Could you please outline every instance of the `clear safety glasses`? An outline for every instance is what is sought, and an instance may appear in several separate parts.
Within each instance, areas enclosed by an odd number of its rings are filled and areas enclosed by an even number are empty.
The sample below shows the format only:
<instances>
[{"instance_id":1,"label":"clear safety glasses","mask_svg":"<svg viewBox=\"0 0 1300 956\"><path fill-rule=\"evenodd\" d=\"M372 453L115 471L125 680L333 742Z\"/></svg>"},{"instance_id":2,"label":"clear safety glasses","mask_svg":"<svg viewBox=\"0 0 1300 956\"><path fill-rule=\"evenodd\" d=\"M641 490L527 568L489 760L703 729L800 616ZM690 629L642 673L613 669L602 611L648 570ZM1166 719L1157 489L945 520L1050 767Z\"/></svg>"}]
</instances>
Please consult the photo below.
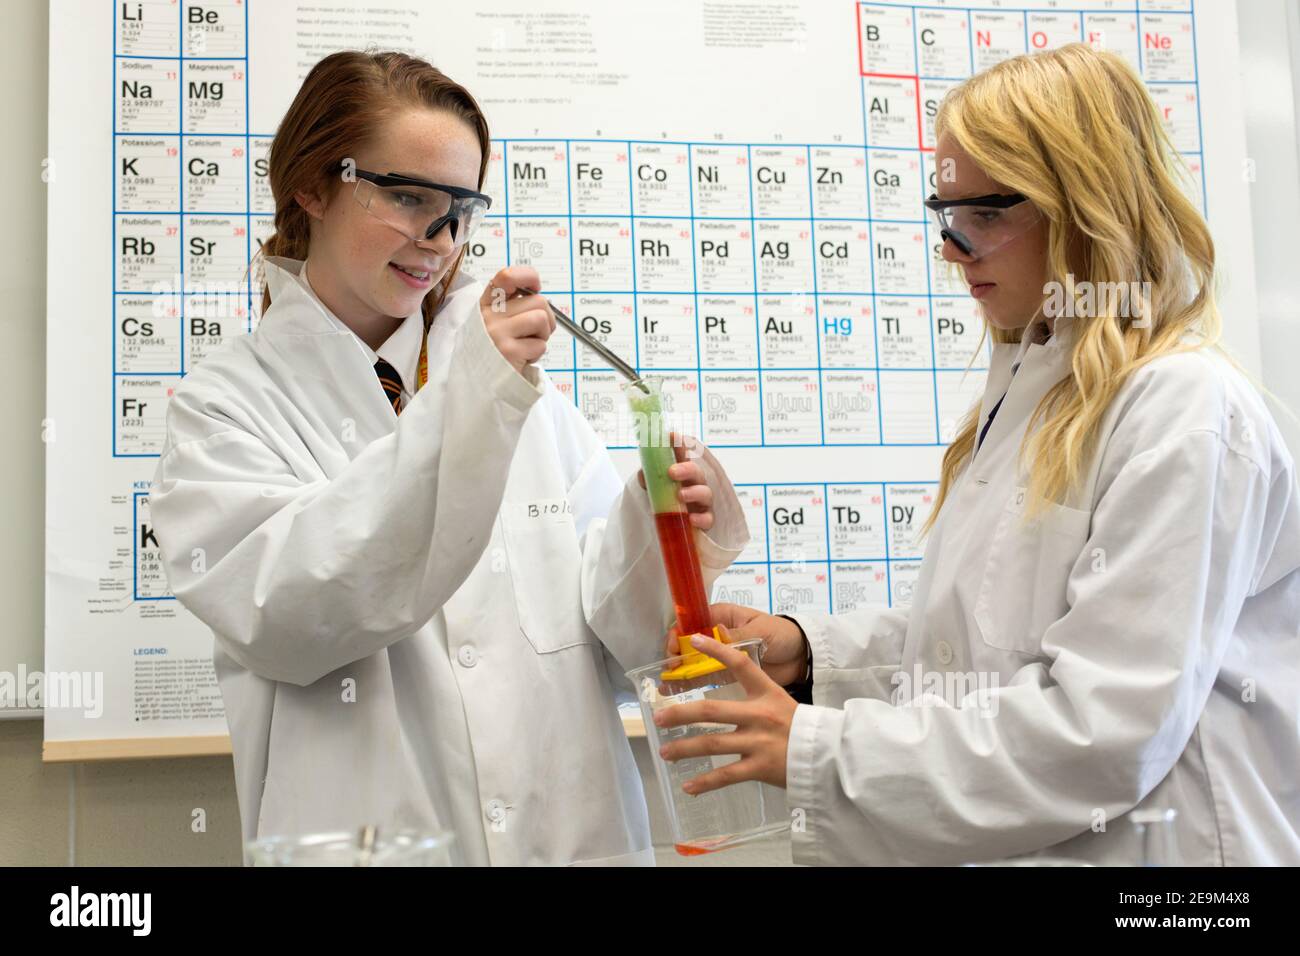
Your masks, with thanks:
<instances>
[{"instance_id":1,"label":"clear safety glasses","mask_svg":"<svg viewBox=\"0 0 1300 956\"><path fill-rule=\"evenodd\" d=\"M941 200L935 194L924 202L943 238L951 241L966 256L977 259L982 258L1026 232L1038 222L1040 214L1036 207L1021 193L1009 194L992 194L963 199Z\"/></svg>"},{"instance_id":2,"label":"clear safety glasses","mask_svg":"<svg viewBox=\"0 0 1300 956\"><path fill-rule=\"evenodd\" d=\"M354 196L357 202L373 216L415 242L429 241L445 228L449 230L453 254L466 244L484 218L491 203L489 196L461 187L451 186L393 174L381 174L355 168L356 182Z\"/></svg>"}]
</instances>

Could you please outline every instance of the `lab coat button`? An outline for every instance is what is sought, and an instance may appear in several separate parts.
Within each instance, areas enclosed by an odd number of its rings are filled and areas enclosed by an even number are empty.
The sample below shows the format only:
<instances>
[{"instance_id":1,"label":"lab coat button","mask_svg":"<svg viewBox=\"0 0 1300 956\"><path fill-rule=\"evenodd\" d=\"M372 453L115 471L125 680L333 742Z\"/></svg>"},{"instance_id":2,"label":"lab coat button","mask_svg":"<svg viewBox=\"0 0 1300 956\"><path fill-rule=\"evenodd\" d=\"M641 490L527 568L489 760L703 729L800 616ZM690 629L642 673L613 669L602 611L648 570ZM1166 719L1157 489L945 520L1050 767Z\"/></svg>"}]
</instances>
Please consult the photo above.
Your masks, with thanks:
<instances>
[{"instance_id":1,"label":"lab coat button","mask_svg":"<svg viewBox=\"0 0 1300 956\"><path fill-rule=\"evenodd\" d=\"M505 803L499 799L492 799L487 802L484 807L485 817L492 823L500 825L504 821L506 809Z\"/></svg>"},{"instance_id":2,"label":"lab coat button","mask_svg":"<svg viewBox=\"0 0 1300 956\"><path fill-rule=\"evenodd\" d=\"M954 655L951 645L945 641L939 641L936 647L937 654L939 662L944 665L948 665L952 662Z\"/></svg>"},{"instance_id":3,"label":"lab coat button","mask_svg":"<svg viewBox=\"0 0 1300 956\"><path fill-rule=\"evenodd\" d=\"M477 654L473 646L468 644L462 646L458 652L458 660L463 667L470 668L476 665L477 661Z\"/></svg>"}]
</instances>

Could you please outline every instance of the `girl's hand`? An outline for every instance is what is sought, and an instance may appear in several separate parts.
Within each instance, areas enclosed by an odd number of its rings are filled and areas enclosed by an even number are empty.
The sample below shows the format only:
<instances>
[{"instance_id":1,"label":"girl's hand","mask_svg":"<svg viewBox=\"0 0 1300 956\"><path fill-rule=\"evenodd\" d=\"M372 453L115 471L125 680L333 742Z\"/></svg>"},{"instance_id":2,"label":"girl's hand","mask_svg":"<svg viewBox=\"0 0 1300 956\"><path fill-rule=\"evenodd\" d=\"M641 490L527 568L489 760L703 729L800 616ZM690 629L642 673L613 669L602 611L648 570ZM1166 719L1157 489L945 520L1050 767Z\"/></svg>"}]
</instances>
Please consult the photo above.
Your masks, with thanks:
<instances>
[{"instance_id":1,"label":"girl's hand","mask_svg":"<svg viewBox=\"0 0 1300 956\"><path fill-rule=\"evenodd\" d=\"M535 291L542 285L537 270L529 266L512 266L500 270L488 284L480 300L480 312L489 335L498 350L521 375L525 366L535 362L544 354L550 335L554 332L556 324L546 299Z\"/></svg>"},{"instance_id":2,"label":"girl's hand","mask_svg":"<svg viewBox=\"0 0 1300 956\"><path fill-rule=\"evenodd\" d=\"M783 788L787 785L786 753L797 703L743 652L713 639L697 635L691 639L693 646L725 664L735 675L747 694L745 701L709 700L676 705L657 712L654 721L657 727L671 727L700 722L736 725L731 733L707 733L662 745L660 755L670 761L702 756L740 755L740 760L690 779L682 786L685 793L696 795L748 780L756 780Z\"/></svg>"},{"instance_id":3,"label":"girl's hand","mask_svg":"<svg viewBox=\"0 0 1300 956\"><path fill-rule=\"evenodd\" d=\"M787 686L803 679L807 658L807 648L805 639L800 628L789 620L736 604L718 603L710 606L712 623L724 627L731 643L761 638L765 647L761 660L762 670L778 685ZM671 658L679 653L678 637L681 631L674 624L667 635L666 654Z\"/></svg>"},{"instance_id":4,"label":"girl's hand","mask_svg":"<svg viewBox=\"0 0 1300 956\"><path fill-rule=\"evenodd\" d=\"M698 444L696 439L670 432L669 439L673 446L677 463L669 467L668 476L680 485L677 491L677 498L687 506L691 524L707 532L714 525L713 502L713 492L706 482L703 470L697 461L691 460L690 448ZM638 470L638 479L642 488L646 487L644 472Z\"/></svg>"}]
</instances>

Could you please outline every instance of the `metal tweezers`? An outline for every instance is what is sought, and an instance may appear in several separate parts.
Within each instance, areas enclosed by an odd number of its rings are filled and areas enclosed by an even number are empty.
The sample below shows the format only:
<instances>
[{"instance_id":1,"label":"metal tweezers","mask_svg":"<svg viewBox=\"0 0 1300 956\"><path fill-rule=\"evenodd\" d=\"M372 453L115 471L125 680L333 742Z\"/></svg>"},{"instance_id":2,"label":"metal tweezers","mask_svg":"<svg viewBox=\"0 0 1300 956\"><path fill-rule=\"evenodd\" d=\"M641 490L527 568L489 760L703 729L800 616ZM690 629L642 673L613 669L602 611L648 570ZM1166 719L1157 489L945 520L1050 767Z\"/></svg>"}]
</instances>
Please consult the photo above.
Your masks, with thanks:
<instances>
[{"instance_id":1,"label":"metal tweezers","mask_svg":"<svg viewBox=\"0 0 1300 956\"><path fill-rule=\"evenodd\" d=\"M552 303L548 303L552 313L559 325L605 360L618 372L635 386L648 394L649 390L634 368L627 363L598 339L586 331Z\"/></svg>"}]
</instances>

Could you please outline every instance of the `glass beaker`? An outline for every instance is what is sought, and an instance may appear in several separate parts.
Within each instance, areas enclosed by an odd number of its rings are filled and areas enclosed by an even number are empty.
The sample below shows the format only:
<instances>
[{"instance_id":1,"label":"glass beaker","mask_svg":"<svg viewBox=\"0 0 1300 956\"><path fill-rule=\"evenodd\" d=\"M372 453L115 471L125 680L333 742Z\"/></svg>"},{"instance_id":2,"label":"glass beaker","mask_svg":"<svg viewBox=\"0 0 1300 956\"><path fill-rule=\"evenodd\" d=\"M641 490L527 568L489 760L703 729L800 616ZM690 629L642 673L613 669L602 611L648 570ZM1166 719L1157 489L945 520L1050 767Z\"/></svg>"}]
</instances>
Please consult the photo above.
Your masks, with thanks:
<instances>
[{"instance_id":1,"label":"glass beaker","mask_svg":"<svg viewBox=\"0 0 1300 956\"><path fill-rule=\"evenodd\" d=\"M451 832L428 833L411 830L395 830L382 833L373 827L364 827L354 833L343 831L292 836L260 837L245 843L246 859L252 866L380 866L447 867L455 865L453 857L454 836Z\"/></svg>"},{"instance_id":2,"label":"glass beaker","mask_svg":"<svg viewBox=\"0 0 1300 956\"><path fill-rule=\"evenodd\" d=\"M1139 866L1179 866L1179 856L1174 825L1178 811L1171 808L1134 809L1127 815L1136 832L1140 849Z\"/></svg>"},{"instance_id":3,"label":"glass beaker","mask_svg":"<svg viewBox=\"0 0 1300 956\"><path fill-rule=\"evenodd\" d=\"M694 856L727 848L784 831L789 823L783 818L774 818L767 812L765 792L774 789L757 781L748 781L699 795L686 794L681 788L687 780L740 759L737 755L703 756L668 762L658 752L663 744L707 734L733 732L734 724L697 723L671 728L659 728L653 722L654 713L674 705L705 700L741 701L747 695L731 671L723 668L681 680L665 680L663 675L679 669L680 658L666 659L626 672L635 686L656 775L668 814L674 846L679 855ZM762 640L750 640L732 644L758 664L761 656Z\"/></svg>"}]
</instances>

